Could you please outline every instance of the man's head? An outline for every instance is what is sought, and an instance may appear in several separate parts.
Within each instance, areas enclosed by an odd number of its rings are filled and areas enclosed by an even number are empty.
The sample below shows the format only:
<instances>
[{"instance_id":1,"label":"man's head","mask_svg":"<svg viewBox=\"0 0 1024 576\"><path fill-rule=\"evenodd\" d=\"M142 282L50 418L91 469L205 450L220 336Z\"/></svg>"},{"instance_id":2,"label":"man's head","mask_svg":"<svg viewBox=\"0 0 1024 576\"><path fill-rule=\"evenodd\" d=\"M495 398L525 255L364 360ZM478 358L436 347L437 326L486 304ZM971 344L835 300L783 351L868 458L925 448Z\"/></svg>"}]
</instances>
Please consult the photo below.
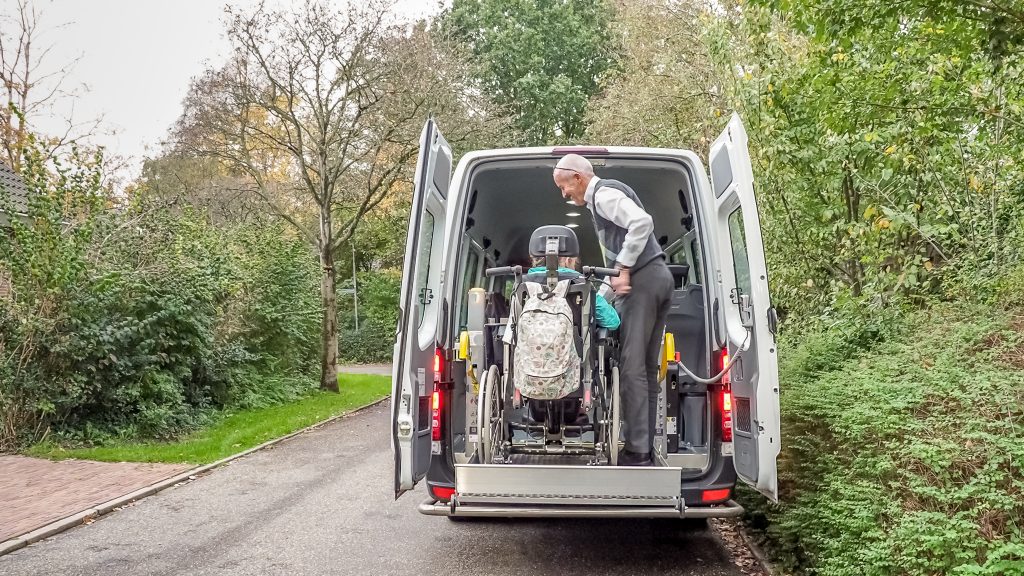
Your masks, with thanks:
<instances>
[{"instance_id":1,"label":"man's head","mask_svg":"<svg viewBox=\"0 0 1024 576\"><path fill-rule=\"evenodd\" d=\"M591 179L595 177L592 164L585 158L576 154L568 154L559 160L553 172L555 184L560 190L563 197L570 200L577 206L583 206L587 203L584 198L587 187Z\"/></svg>"}]
</instances>

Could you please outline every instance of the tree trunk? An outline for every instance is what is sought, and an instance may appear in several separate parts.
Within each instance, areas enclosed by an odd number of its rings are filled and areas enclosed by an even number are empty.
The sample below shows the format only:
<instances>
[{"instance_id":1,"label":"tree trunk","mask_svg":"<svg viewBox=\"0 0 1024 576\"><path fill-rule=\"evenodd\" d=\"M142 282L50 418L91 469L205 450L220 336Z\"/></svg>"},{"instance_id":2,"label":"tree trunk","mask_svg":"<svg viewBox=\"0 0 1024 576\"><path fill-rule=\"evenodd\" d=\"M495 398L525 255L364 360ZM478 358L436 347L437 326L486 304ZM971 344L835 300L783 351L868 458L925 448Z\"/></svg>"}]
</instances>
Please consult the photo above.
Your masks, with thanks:
<instances>
[{"instance_id":1,"label":"tree trunk","mask_svg":"<svg viewBox=\"0 0 1024 576\"><path fill-rule=\"evenodd\" d=\"M330 248L330 237L321 241L320 252L320 259L322 267L321 296L322 300L323 318L321 339L322 343L321 366L321 381L320 386L322 390L340 392L337 377L338 345L337 316L337 305L334 260L333 254Z\"/></svg>"}]
</instances>

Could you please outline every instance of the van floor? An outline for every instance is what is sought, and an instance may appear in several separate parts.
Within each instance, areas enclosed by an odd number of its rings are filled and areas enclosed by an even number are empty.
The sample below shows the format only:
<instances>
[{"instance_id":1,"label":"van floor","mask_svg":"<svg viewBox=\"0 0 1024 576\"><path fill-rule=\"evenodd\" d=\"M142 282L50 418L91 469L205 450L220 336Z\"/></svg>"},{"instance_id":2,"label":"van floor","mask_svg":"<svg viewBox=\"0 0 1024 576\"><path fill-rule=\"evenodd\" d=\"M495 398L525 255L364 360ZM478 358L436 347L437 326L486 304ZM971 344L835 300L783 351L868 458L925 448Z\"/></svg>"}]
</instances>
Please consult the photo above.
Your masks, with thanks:
<instances>
[{"instance_id":1,"label":"van floor","mask_svg":"<svg viewBox=\"0 0 1024 576\"><path fill-rule=\"evenodd\" d=\"M559 466L588 466L592 456L584 455L562 455L516 454L512 454L510 465L528 465ZM667 464L659 460L658 466L663 466Z\"/></svg>"}]
</instances>

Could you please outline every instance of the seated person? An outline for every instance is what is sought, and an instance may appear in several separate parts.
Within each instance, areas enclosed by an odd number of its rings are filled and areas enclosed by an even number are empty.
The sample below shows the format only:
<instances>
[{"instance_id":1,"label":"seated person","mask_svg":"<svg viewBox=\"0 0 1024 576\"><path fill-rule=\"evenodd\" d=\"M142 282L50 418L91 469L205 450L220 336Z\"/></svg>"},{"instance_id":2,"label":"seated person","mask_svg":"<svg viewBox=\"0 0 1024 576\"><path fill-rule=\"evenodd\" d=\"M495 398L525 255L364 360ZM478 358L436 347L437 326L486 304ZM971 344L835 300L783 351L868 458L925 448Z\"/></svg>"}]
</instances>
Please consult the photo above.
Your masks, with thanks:
<instances>
[{"instance_id":1,"label":"seated person","mask_svg":"<svg viewBox=\"0 0 1024 576\"><path fill-rule=\"evenodd\" d=\"M617 312L603 296L594 291L595 303L595 318L598 326L612 330L618 329L620 325L620 319ZM575 278L581 275L577 270L579 263L578 258L572 257L560 257L558 270L559 278ZM544 264L546 259L542 256L533 258L533 267L527 271L527 280L540 282L546 270Z\"/></svg>"}]
</instances>

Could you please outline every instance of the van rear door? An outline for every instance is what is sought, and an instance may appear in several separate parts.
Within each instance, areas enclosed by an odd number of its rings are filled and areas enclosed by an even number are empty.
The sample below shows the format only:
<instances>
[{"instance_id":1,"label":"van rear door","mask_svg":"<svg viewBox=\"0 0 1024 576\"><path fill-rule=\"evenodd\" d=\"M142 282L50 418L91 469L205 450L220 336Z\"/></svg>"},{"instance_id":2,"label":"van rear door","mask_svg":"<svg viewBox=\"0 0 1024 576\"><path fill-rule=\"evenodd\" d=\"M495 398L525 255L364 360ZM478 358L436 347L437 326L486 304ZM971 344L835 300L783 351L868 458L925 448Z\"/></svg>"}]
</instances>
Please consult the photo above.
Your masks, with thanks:
<instances>
[{"instance_id":1,"label":"van rear door","mask_svg":"<svg viewBox=\"0 0 1024 576\"><path fill-rule=\"evenodd\" d=\"M717 264L723 304L720 308L730 358L736 358L729 375L731 379L734 462L738 476L771 499L777 501L777 474L776 461L780 448L780 417L778 372L775 339L775 313L771 306L762 238L753 185L752 168L747 146L747 136L739 115L733 114L727 127L710 147L709 162L714 196L717 252L721 258Z\"/></svg>"},{"instance_id":2,"label":"van rear door","mask_svg":"<svg viewBox=\"0 0 1024 576\"><path fill-rule=\"evenodd\" d=\"M393 422L392 444L394 453L396 498L413 487L425 476L431 457L431 432L430 403L435 373L434 357L438 327L442 321L440 288L446 224L446 209L451 176L452 150L431 119L424 125L415 176L413 199L407 239L400 300L399 322L394 350L392 402Z\"/></svg>"}]
</instances>

